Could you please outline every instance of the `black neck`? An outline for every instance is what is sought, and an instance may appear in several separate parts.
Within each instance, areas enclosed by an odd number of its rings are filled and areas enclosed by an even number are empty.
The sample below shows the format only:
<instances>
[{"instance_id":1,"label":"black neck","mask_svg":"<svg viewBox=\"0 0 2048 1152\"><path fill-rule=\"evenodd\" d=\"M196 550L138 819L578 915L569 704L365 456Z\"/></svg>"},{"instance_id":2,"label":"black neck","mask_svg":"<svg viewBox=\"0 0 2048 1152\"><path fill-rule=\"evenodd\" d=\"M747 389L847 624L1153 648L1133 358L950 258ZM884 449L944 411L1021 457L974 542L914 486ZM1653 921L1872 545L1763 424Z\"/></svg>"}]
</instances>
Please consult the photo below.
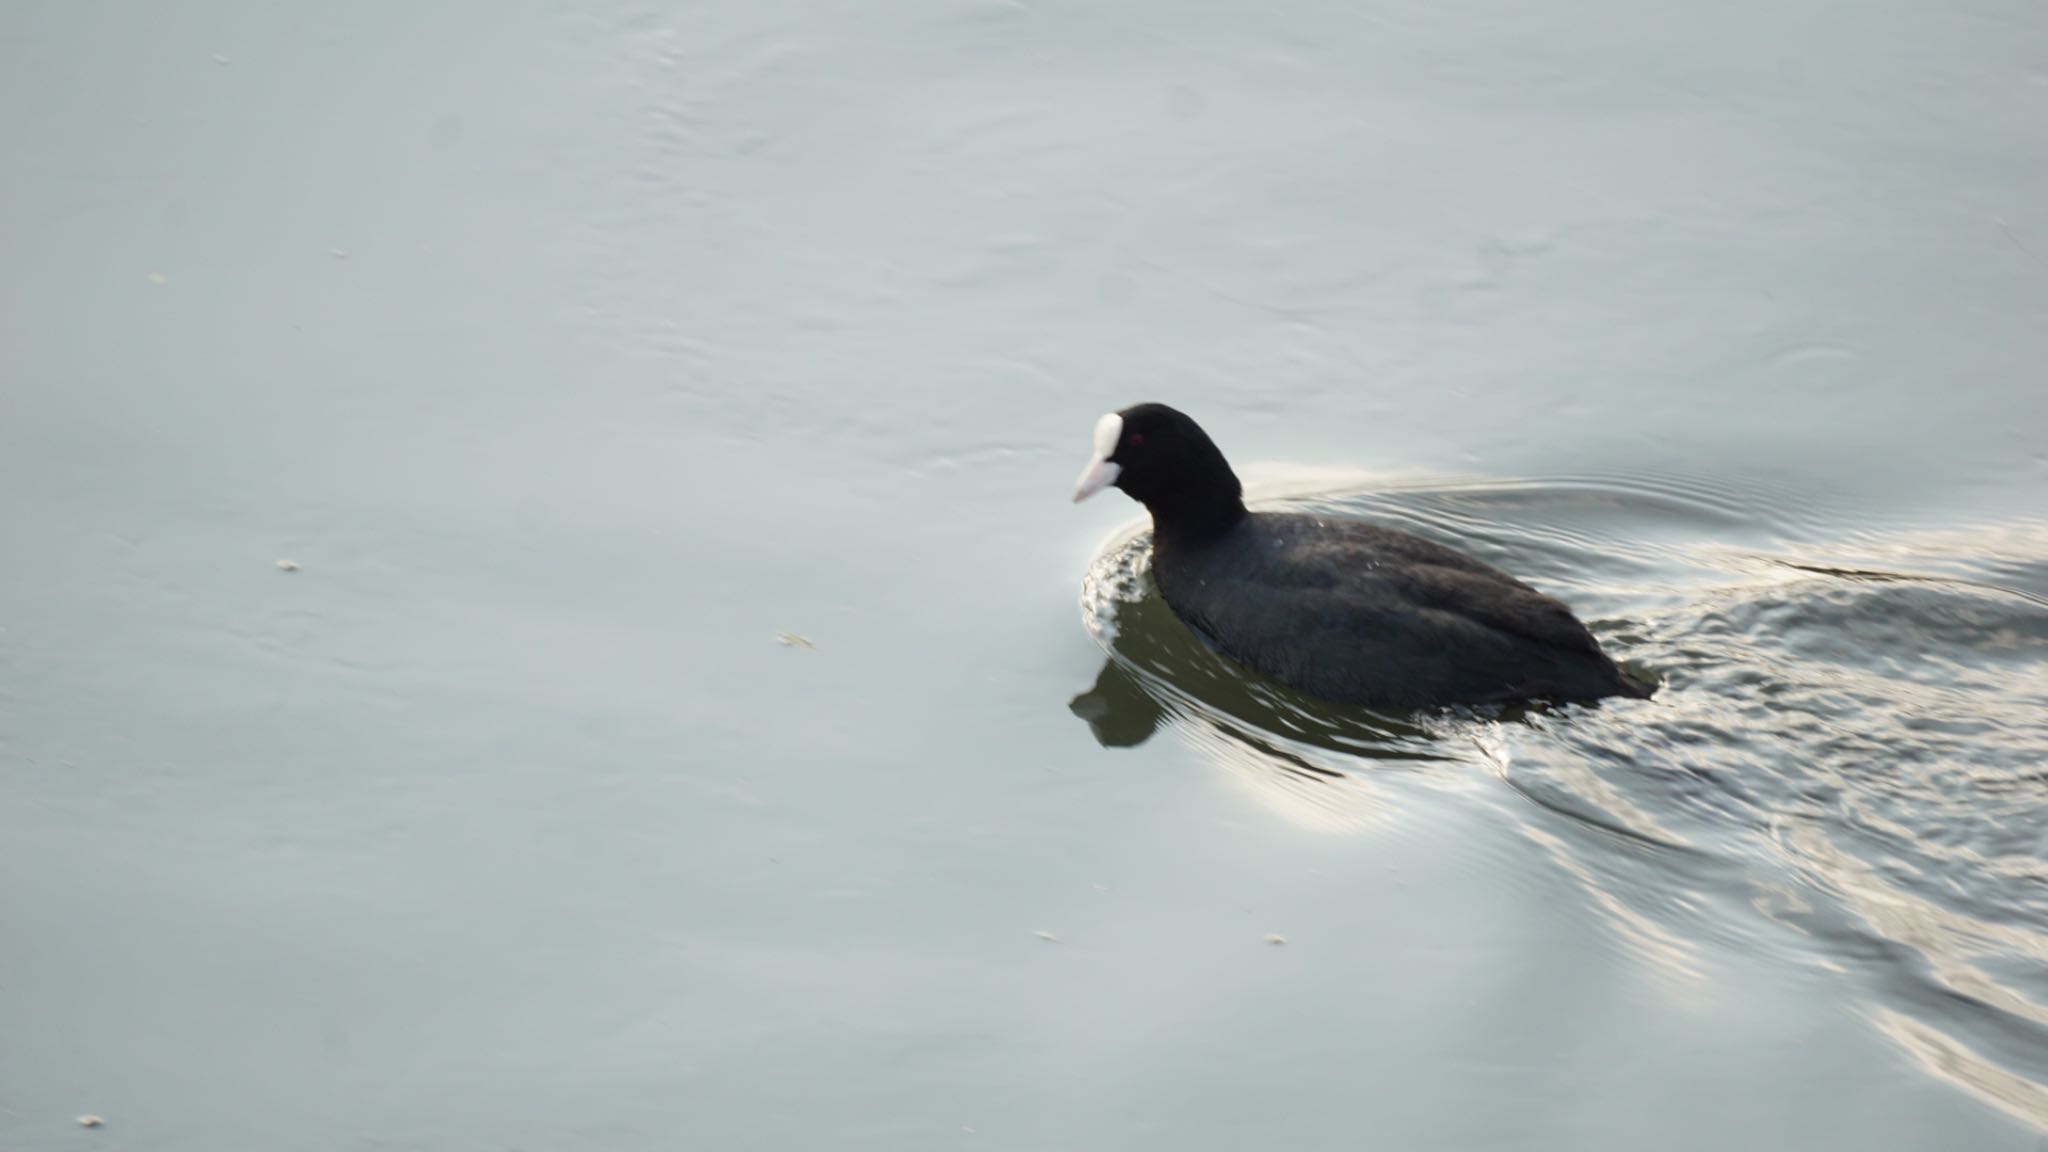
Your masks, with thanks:
<instances>
[{"instance_id":1,"label":"black neck","mask_svg":"<svg viewBox=\"0 0 2048 1152\"><path fill-rule=\"evenodd\" d=\"M1153 519L1155 537L1161 540L1185 544L1198 544L1221 537L1238 524L1247 514L1236 477L1226 471L1222 479L1228 482L1193 490L1183 489L1156 495L1144 502Z\"/></svg>"}]
</instances>

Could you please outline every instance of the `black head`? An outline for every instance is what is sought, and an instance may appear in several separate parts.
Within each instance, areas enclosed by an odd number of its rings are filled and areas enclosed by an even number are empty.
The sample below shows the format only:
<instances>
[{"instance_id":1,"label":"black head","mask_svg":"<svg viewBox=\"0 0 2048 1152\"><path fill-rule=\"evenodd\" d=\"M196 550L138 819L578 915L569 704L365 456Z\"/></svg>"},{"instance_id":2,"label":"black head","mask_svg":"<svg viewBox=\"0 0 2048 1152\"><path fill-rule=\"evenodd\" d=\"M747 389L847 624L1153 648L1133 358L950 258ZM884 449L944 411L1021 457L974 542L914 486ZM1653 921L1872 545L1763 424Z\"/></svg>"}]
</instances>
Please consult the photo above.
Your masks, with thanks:
<instances>
[{"instance_id":1,"label":"black head","mask_svg":"<svg viewBox=\"0 0 2048 1152\"><path fill-rule=\"evenodd\" d=\"M1077 483L1074 499L1077 503L1105 487L1115 486L1148 508L1158 533L1177 535L1213 534L1226 530L1244 515L1241 485L1223 455L1200 426L1182 412L1161 404L1145 403L1102 417L1096 425L1093 457Z\"/></svg>"}]
</instances>

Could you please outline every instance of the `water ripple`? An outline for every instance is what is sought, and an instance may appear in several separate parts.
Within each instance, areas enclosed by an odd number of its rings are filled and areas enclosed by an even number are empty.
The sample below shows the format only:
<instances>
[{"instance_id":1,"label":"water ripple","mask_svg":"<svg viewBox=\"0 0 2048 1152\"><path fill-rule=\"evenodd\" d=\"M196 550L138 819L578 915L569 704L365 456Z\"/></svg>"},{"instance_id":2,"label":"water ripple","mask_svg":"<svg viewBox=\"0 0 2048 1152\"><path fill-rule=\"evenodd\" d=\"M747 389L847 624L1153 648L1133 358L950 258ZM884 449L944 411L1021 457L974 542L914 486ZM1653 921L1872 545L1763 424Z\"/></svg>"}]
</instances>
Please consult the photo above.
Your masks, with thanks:
<instances>
[{"instance_id":1,"label":"water ripple","mask_svg":"<svg viewBox=\"0 0 2048 1152\"><path fill-rule=\"evenodd\" d=\"M1874 1025L1929 1071L2048 1131L2048 525L2016 522L1826 534L1827 512L1771 491L1648 477L1505 483L1383 483L1356 492L1359 478L1295 474L1255 487L1265 502L1366 518L1457 545L1569 600L1619 658L1666 678L1655 701L1629 706L1393 717L1327 705L1245 673L1181 629L1149 584L1147 535L1135 524L1108 541L1083 586L1083 619L1108 653L1103 679L1074 705L1100 733L1149 706L1153 715L1123 733L1126 744L1170 723L1305 825L1357 830L1397 803L1398 786L1467 787L1473 778L1503 781L1514 801L1569 816L1586 834L1568 838L1523 825L1612 926L1618 944L1674 978L1697 978L1696 938L1775 929L1808 962L1852 980Z\"/></svg>"}]
</instances>

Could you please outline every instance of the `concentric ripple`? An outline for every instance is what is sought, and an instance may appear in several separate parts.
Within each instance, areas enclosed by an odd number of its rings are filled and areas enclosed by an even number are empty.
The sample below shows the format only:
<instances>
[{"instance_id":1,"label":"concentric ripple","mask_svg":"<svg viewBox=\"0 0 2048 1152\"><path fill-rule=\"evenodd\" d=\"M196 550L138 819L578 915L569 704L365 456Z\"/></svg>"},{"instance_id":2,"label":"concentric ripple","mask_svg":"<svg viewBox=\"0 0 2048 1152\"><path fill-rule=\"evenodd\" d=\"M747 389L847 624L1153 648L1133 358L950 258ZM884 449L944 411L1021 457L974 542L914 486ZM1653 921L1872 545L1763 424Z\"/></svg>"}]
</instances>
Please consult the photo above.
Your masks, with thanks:
<instances>
[{"instance_id":1,"label":"concentric ripple","mask_svg":"<svg viewBox=\"0 0 2048 1152\"><path fill-rule=\"evenodd\" d=\"M1380 486L1370 491L1268 489L1264 503L1356 516L1446 541L1568 600L1619 659L1665 680L1656 700L1489 715L1388 716L1321 703L1242 671L1180 627L1148 579L1149 536L1135 525L1107 543L1083 584L1082 617L1109 656L1095 686L1072 705L1108 744L1132 744L1166 724L1320 827L1356 828L1397 803L1402 788L1506 783L1502 796L1568 815L1594 833L1568 843L1528 821L1524 830L1587 890L1623 945L1678 979L1690 975L1691 940L1761 932L1791 954L1853 980L1870 1021L1924 1067L2024 1120L2048 1130L2048 525L2020 522L1820 538L1821 514L1773 495L1642 480Z\"/></svg>"}]
</instances>

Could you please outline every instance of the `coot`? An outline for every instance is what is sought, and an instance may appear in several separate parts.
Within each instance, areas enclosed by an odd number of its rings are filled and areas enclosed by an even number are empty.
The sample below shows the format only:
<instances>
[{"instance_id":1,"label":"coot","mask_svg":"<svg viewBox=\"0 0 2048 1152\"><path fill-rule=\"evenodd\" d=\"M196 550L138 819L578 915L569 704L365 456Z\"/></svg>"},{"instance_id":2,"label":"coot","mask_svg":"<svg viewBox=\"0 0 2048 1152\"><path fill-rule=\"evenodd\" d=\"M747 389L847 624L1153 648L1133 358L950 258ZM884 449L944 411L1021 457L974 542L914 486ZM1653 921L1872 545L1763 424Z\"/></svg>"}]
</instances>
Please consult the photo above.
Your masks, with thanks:
<instances>
[{"instance_id":1,"label":"coot","mask_svg":"<svg viewBox=\"0 0 2048 1152\"><path fill-rule=\"evenodd\" d=\"M1268 677L1324 699L1394 709L1532 701L1588 701L1611 696L1647 698L1653 690L1626 677L1564 604L1469 556L1413 535L1355 521L1245 509L1239 480L1209 436L1189 416L1163 404L1145 403L1103 416L1095 427L1093 457L1077 482L1075 502L1113 485L1144 505L1154 521L1152 570L1164 599L1178 617L1226 655Z\"/></svg>"}]
</instances>

